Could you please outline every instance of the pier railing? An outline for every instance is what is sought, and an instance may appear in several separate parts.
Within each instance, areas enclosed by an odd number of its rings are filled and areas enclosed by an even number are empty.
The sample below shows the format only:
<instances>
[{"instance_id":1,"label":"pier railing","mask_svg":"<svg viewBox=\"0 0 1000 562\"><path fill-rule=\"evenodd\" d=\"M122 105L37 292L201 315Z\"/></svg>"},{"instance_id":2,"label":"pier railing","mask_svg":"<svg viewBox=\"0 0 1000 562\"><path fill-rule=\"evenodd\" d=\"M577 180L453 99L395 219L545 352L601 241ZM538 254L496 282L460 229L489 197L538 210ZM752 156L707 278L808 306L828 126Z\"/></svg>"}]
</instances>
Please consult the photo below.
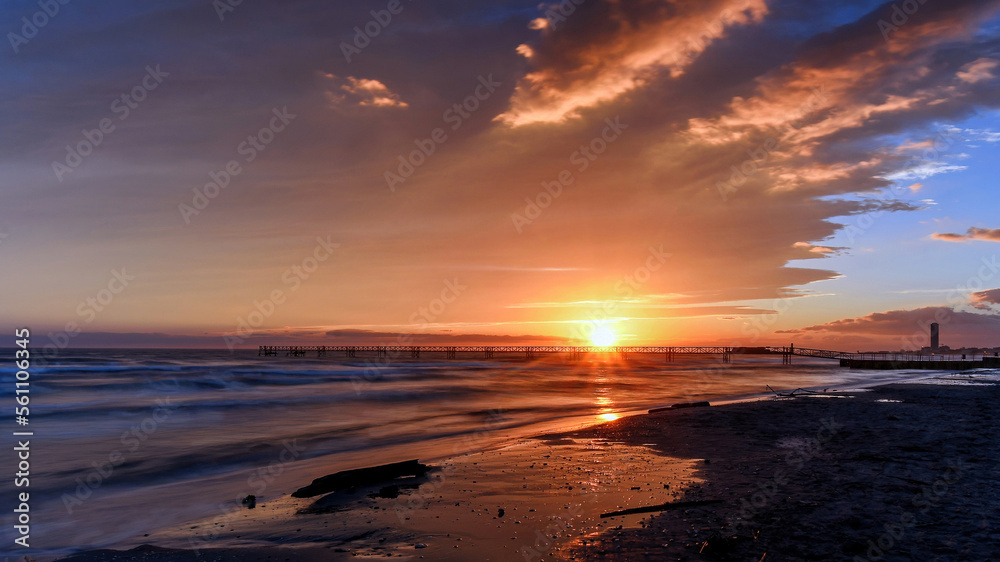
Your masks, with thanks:
<instances>
[{"instance_id":1,"label":"pier railing","mask_svg":"<svg viewBox=\"0 0 1000 562\"><path fill-rule=\"evenodd\" d=\"M410 346L390 345L367 345L269 346L261 345L258 352L258 356L276 356L280 354L291 356L305 356L310 353L315 353L320 357L333 353L341 353L348 357L355 357L359 352L374 353L378 356L401 356L408 355L413 358L418 358L425 353L444 353L449 358L455 358L458 354L481 353L487 359L492 359L498 354L521 354L532 359L535 355L560 353L575 356L612 353L624 357L636 354L663 354L670 360L677 355L722 355L727 362L733 353L747 353L744 348L720 346L606 346L518 345L499 346L479 345L451 346L443 345L414 345ZM750 353L776 353L763 348L754 348Z\"/></svg>"},{"instance_id":2,"label":"pier railing","mask_svg":"<svg viewBox=\"0 0 1000 562\"><path fill-rule=\"evenodd\" d=\"M733 355L781 355L784 363L789 364L794 356L839 360L843 366L853 366L879 364L892 369L894 365L911 366L925 362L924 368L940 365L963 364L970 366L996 363L1000 358L978 354L948 354L849 352L786 346L735 347L731 346L613 346L513 345L502 346L478 345L450 346L446 345L260 345L257 356L277 356L281 354L288 356L303 357L314 352L318 358L331 354L340 354L351 359L359 353L373 353L377 356L395 358L408 357L416 359L427 353L443 354L449 359L456 359L459 354L480 354L485 359L493 359L502 354L517 354L529 360L544 354L566 354L575 360L590 354L614 354L626 359L634 355L651 355L662 354L668 362L681 355L719 355L724 363L730 362Z\"/></svg>"},{"instance_id":3,"label":"pier railing","mask_svg":"<svg viewBox=\"0 0 1000 562\"><path fill-rule=\"evenodd\" d=\"M568 354L572 359L591 354L614 354L624 358L636 355L651 355L662 354L668 362L681 355L720 355L723 362L729 363L734 354L781 355L787 364L793 355L833 359L841 359L850 354L834 351L816 350L786 346L735 347L729 346L613 346L513 345L501 346L479 345L450 346L446 345L326 345L303 346L261 345L258 352L258 356L276 356L280 354L300 357L315 353L318 358L331 354L341 354L349 358L356 357L358 353L373 353L380 357L402 357L419 358L425 353L445 354L446 358L454 359L460 354L481 354L484 359L493 359L500 354L519 354L529 359L541 354Z\"/></svg>"}]
</instances>

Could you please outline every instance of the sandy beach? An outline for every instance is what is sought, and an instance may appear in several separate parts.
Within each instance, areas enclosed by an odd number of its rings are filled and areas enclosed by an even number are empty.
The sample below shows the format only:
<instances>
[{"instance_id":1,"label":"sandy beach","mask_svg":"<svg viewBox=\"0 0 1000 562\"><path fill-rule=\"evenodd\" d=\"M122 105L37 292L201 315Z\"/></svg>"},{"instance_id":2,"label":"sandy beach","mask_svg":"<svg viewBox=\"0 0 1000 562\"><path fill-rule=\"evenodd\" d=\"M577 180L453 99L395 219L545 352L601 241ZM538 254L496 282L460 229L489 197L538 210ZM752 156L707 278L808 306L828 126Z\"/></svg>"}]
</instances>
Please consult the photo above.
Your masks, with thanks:
<instances>
[{"instance_id":1,"label":"sandy beach","mask_svg":"<svg viewBox=\"0 0 1000 562\"><path fill-rule=\"evenodd\" d=\"M1000 486L1000 444L997 440L999 385L988 375L953 375L917 384L893 384L866 390L674 410L628 417L584 429L516 441L493 449L442 460L420 459L434 468L427 475L309 498L291 498L291 489L279 496L259 499L255 509L234 508L233 514L136 537L129 550L85 552L62 560L315 560L404 558L438 560L684 559L688 560L991 560L1000 545L1000 517L995 513ZM665 505L662 511L603 517L612 511Z\"/></svg>"}]
</instances>

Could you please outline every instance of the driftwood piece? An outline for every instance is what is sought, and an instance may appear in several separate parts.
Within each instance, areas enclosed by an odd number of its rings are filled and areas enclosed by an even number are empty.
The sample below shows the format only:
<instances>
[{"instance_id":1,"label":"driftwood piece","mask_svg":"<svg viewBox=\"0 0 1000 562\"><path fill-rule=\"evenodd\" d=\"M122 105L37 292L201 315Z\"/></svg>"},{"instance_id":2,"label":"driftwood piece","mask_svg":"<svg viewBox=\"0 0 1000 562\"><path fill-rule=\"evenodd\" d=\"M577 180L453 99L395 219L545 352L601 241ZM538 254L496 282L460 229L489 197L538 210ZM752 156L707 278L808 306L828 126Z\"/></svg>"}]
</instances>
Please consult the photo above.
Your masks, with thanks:
<instances>
[{"instance_id":1,"label":"driftwood piece","mask_svg":"<svg viewBox=\"0 0 1000 562\"><path fill-rule=\"evenodd\" d=\"M710 406L710 402L706 401L697 401L699 402L676 403L668 407L655 408L648 411L651 414L660 412L665 411L678 409L698 407L706 407Z\"/></svg>"},{"instance_id":2,"label":"driftwood piece","mask_svg":"<svg viewBox=\"0 0 1000 562\"><path fill-rule=\"evenodd\" d=\"M723 500L694 500L696 501L670 502L657 505L634 508L600 514L600 518L604 518L625 515L655 512L677 509L681 509L723 503Z\"/></svg>"},{"instance_id":3,"label":"driftwood piece","mask_svg":"<svg viewBox=\"0 0 1000 562\"><path fill-rule=\"evenodd\" d=\"M790 392L780 392L773 389L768 385L765 386L769 391L774 392L776 396L781 397L794 397L798 394L799 395L825 395L828 389L824 389L823 391L815 391L802 388L798 388Z\"/></svg>"},{"instance_id":4,"label":"driftwood piece","mask_svg":"<svg viewBox=\"0 0 1000 562\"><path fill-rule=\"evenodd\" d=\"M306 498L318 495L356 487L368 486L390 481L400 477L411 476L422 476L430 470L429 466L419 463L417 459L370 467L342 471L315 479L312 483L295 491L291 497Z\"/></svg>"}]
</instances>

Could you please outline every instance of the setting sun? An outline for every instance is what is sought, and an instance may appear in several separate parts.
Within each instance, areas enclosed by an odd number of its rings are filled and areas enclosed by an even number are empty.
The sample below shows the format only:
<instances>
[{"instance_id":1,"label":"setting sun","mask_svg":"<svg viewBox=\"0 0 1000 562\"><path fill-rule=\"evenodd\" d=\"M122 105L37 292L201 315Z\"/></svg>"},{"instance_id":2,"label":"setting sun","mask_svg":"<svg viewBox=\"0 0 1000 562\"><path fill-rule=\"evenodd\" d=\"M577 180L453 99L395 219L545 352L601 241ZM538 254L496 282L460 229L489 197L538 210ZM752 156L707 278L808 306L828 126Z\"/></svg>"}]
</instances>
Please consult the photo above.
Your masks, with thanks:
<instances>
[{"instance_id":1,"label":"setting sun","mask_svg":"<svg viewBox=\"0 0 1000 562\"><path fill-rule=\"evenodd\" d=\"M612 329L610 327L601 325L596 327L590 336L591 345L598 347L606 347L613 346L617 342L618 336L616 332Z\"/></svg>"}]
</instances>

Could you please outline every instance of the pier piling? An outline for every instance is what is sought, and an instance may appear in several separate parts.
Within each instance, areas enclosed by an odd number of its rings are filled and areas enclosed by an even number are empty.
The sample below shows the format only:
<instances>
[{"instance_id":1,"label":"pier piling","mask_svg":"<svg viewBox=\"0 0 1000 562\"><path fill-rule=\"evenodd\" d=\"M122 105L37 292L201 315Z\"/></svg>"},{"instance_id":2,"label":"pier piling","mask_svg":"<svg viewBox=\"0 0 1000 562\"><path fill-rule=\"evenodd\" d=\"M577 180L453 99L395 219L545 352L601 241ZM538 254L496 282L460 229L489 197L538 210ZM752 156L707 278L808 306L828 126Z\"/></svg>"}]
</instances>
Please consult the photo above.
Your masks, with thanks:
<instances>
[{"instance_id":1,"label":"pier piling","mask_svg":"<svg viewBox=\"0 0 1000 562\"><path fill-rule=\"evenodd\" d=\"M446 359L456 359L458 353L482 353L483 360L494 360L500 354L520 354L524 360L533 360L544 354L567 354L571 361L580 361L587 355L614 354L626 362L634 355L663 354L666 362L673 362L678 355L717 355L725 365L731 363L734 355L781 355L781 364L790 365L794 356L839 360L841 366L858 369L922 369L961 370L986 367L1000 367L1000 357L986 356L969 358L960 354L956 356L927 355L916 353L854 353L804 348L797 348L793 345L786 346L734 347L712 346L628 346L606 347L584 346L451 346L425 345L393 346L377 345L323 346L292 346L262 345L258 347L258 357L272 357L282 353L290 357L305 357L310 352L315 352L317 357L325 357L332 352L343 352L346 358L355 359L359 352L371 353L380 358L399 358L408 352L411 359L418 359L428 353L443 353Z\"/></svg>"}]
</instances>

